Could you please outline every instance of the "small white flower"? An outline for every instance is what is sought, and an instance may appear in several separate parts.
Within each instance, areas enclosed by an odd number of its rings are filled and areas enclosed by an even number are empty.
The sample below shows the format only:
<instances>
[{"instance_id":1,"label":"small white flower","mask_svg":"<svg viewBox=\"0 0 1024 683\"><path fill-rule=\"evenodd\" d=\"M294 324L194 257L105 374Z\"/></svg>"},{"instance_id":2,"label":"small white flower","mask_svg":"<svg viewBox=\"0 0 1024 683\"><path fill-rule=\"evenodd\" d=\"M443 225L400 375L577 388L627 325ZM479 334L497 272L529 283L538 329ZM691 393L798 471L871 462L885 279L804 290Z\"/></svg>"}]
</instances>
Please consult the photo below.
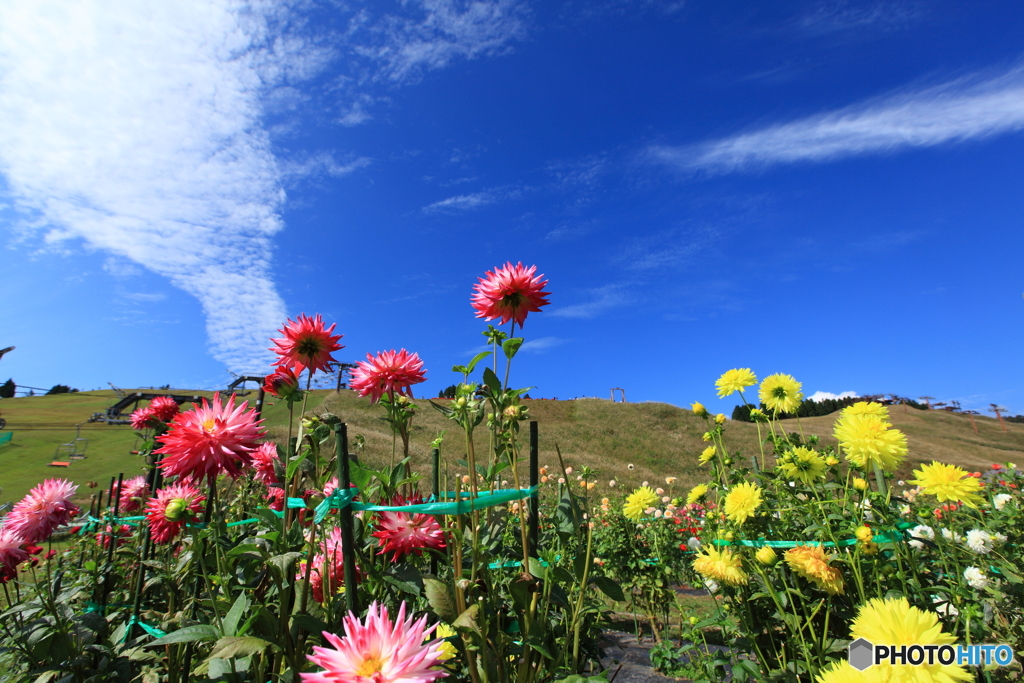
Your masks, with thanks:
<instances>
[{"instance_id":1,"label":"small white flower","mask_svg":"<svg viewBox=\"0 0 1024 683\"><path fill-rule=\"evenodd\" d=\"M872 505L870 499L866 498L858 505L863 510L864 520L870 522L874 521L874 516L872 510L871 511Z\"/></svg>"},{"instance_id":2,"label":"small white flower","mask_svg":"<svg viewBox=\"0 0 1024 683\"><path fill-rule=\"evenodd\" d=\"M1006 543L1009 538L1004 534L996 532L992 535L995 541L1001 544Z\"/></svg>"},{"instance_id":3,"label":"small white flower","mask_svg":"<svg viewBox=\"0 0 1024 683\"><path fill-rule=\"evenodd\" d=\"M655 489L655 493L659 496L662 496L664 493L664 489L659 487L660 488Z\"/></svg>"},{"instance_id":4,"label":"small white flower","mask_svg":"<svg viewBox=\"0 0 1024 683\"><path fill-rule=\"evenodd\" d=\"M644 487L649 487L649 482L645 480L646 481L643 481L641 486Z\"/></svg>"},{"instance_id":5,"label":"small white flower","mask_svg":"<svg viewBox=\"0 0 1024 683\"><path fill-rule=\"evenodd\" d=\"M644 510L645 514L649 516L654 514L655 512L655 508L653 507L648 507L645 511Z\"/></svg>"},{"instance_id":6,"label":"small white flower","mask_svg":"<svg viewBox=\"0 0 1024 683\"><path fill-rule=\"evenodd\" d=\"M900 514L903 516L909 516L913 513L909 505L903 504L899 509Z\"/></svg>"},{"instance_id":7,"label":"small white flower","mask_svg":"<svg viewBox=\"0 0 1024 683\"><path fill-rule=\"evenodd\" d=\"M660 501L664 504L666 504L670 503L671 499L671 498L667 496L663 496Z\"/></svg>"},{"instance_id":8,"label":"small white flower","mask_svg":"<svg viewBox=\"0 0 1024 683\"><path fill-rule=\"evenodd\" d=\"M608 485L609 485L610 488L615 488L617 484L618 483L614 480L610 480Z\"/></svg>"},{"instance_id":9,"label":"small white flower","mask_svg":"<svg viewBox=\"0 0 1024 683\"><path fill-rule=\"evenodd\" d=\"M573 471L573 467L571 466L565 468L565 474L570 475L571 475Z\"/></svg>"},{"instance_id":10,"label":"small white flower","mask_svg":"<svg viewBox=\"0 0 1024 683\"><path fill-rule=\"evenodd\" d=\"M687 546L694 551L700 551L702 547L702 544L698 538L691 536L687 542Z\"/></svg>"},{"instance_id":11,"label":"small white flower","mask_svg":"<svg viewBox=\"0 0 1024 683\"><path fill-rule=\"evenodd\" d=\"M719 584L711 579L705 579L704 584L707 589L710 593L715 593L720 589Z\"/></svg>"},{"instance_id":12,"label":"small white flower","mask_svg":"<svg viewBox=\"0 0 1024 683\"><path fill-rule=\"evenodd\" d=\"M653 514L655 518L660 518L663 516L663 512L660 510L655 510Z\"/></svg>"},{"instance_id":13,"label":"small white flower","mask_svg":"<svg viewBox=\"0 0 1024 683\"><path fill-rule=\"evenodd\" d=\"M993 544L993 537L986 531L977 529L973 529L967 532L966 539L966 544L969 549L976 553L983 554L987 554L992 550Z\"/></svg>"},{"instance_id":14,"label":"small white flower","mask_svg":"<svg viewBox=\"0 0 1024 683\"><path fill-rule=\"evenodd\" d=\"M964 539L962 535L951 530L947 528L942 528L941 531L943 538L949 541L958 542L962 542Z\"/></svg>"},{"instance_id":15,"label":"small white flower","mask_svg":"<svg viewBox=\"0 0 1024 683\"><path fill-rule=\"evenodd\" d=\"M994 505L997 510L1001 511L1012 498L1013 497L1009 494L1002 493L1004 494L998 494L994 496L993 501Z\"/></svg>"},{"instance_id":16,"label":"small white flower","mask_svg":"<svg viewBox=\"0 0 1024 683\"><path fill-rule=\"evenodd\" d=\"M940 596L933 596L933 603L936 605L935 610L938 614L949 617L955 617L959 615L959 611L949 602L947 598Z\"/></svg>"},{"instance_id":17,"label":"small white flower","mask_svg":"<svg viewBox=\"0 0 1024 683\"><path fill-rule=\"evenodd\" d=\"M901 487L901 488L905 486L905 481L902 480L898 480L896 483L897 486Z\"/></svg>"},{"instance_id":18,"label":"small white flower","mask_svg":"<svg viewBox=\"0 0 1024 683\"><path fill-rule=\"evenodd\" d=\"M634 464L630 463L627 465L627 469L631 471L634 469Z\"/></svg>"},{"instance_id":19,"label":"small white flower","mask_svg":"<svg viewBox=\"0 0 1024 683\"><path fill-rule=\"evenodd\" d=\"M674 516L673 510L669 509L667 509L664 513L664 517L667 519L672 519Z\"/></svg>"},{"instance_id":20,"label":"small white flower","mask_svg":"<svg viewBox=\"0 0 1024 683\"><path fill-rule=\"evenodd\" d=\"M930 527L926 525L919 525L910 530L910 533L912 537L920 539L934 540L934 530ZM921 542L916 540L910 540L910 546L919 549L923 549L925 545Z\"/></svg>"},{"instance_id":21,"label":"small white flower","mask_svg":"<svg viewBox=\"0 0 1024 683\"><path fill-rule=\"evenodd\" d=\"M968 566L964 572L964 577L970 586L978 590L983 590L990 582L983 571L973 566Z\"/></svg>"}]
</instances>

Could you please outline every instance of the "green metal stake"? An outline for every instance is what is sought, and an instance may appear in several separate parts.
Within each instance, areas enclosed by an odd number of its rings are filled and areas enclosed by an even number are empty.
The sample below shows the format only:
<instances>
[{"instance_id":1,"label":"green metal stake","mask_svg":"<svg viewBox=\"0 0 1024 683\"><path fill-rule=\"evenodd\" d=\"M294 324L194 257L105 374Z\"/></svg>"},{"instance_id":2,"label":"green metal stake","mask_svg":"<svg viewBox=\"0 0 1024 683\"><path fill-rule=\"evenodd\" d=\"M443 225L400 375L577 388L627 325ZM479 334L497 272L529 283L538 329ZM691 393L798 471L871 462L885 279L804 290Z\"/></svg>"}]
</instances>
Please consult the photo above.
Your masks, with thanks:
<instances>
[{"instance_id":1,"label":"green metal stake","mask_svg":"<svg viewBox=\"0 0 1024 683\"><path fill-rule=\"evenodd\" d=\"M431 453L432 459L432 491L435 501L441 501L439 464L440 462L440 452L438 448L434 448ZM430 562L430 574L437 576L438 564L436 556L432 555ZM438 518L439 523L442 521Z\"/></svg>"},{"instance_id":2,"label":"green metal stake","mask_svg":"<svg viewBox=\"0 0 1024 683\"><path fill-rule=\"evenodd\" d=\"M344 582L346 589L345 594L346 608L350 613L359 614L359 608L357 590L357 576L353 518L352 511L348 505L339 509L339 519L342 537ZM347 491L351 485L348 447L347 426L344 422L334 425L336 448L336 458L339 482L338 488L343 491Z\"/></svg>"},{"instance_id":3,"label":"green metal stake","mask_svg":"<svg viewBox=\"0 0 1024 683\"><path fill-rule=\"evenodd\" d=\"M529 517L528 522L529 527L528 534L529 545L528 556L537 557L537 551L539 540L539 494L535 492L528 500ZM539 435L538 422L534 420L529 423L530 440L529 473L530 487L536 487L540 484L539 465Z\"/></svg>"}]
</instances>

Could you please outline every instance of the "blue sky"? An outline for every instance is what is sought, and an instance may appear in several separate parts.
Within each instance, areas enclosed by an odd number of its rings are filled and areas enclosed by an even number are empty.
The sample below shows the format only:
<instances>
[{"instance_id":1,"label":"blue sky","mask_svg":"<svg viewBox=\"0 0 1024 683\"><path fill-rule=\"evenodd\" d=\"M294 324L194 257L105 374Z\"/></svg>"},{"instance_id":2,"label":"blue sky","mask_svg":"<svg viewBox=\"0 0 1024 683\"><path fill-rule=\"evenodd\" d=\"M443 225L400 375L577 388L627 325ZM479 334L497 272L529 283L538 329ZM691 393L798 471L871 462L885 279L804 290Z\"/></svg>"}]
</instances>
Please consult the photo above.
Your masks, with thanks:
<instances>
[{"instance_id":1,"label":"blue sky","mask_svg":"<svg viewBox=\"0 0 1024 683\"><path fill-rule=\"evenodd\" d=\"M456 381L449 368L468 359L484 342L468 300L477 276L507 261L535 264L550 281L551 306L529 317L512 381L543 397L605 396L621 386L630 401L703 402L728 414L734 402L715 399L713 381L732 366L794 374L806 392L923 394L984 411L992 402L1024 414L1021 363L1024 221L1024 6L1015 2L847 2L461 1L241 3L21 2L0 1L0 223L4 277L0 281L0 345L18 348L0 361L0 375L25 385L219 387L234 373L265 373L268 339L287 317L319 312L345 335L341 361L400 346L421 353L428 370L427 396Z\"/></svg>"}]
</instances>

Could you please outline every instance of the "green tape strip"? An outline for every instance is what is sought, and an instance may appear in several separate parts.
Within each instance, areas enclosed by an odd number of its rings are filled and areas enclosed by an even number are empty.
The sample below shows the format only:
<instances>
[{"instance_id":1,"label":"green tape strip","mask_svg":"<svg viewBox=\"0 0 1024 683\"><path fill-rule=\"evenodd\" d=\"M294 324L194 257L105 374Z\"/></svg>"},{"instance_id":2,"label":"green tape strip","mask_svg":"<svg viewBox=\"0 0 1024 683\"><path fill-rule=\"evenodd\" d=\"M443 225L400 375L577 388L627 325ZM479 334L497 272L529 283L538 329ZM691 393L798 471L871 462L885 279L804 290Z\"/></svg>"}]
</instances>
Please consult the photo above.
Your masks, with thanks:
<instances>
[{"instance_id":1,"label":"green tape strip","mask_svg":"<svg viewBox=\"0 0 1024 683\"><path fill-rule=\"evenodd\" d=\"M734 545L752 547L791 548L802 546L843 547L855 545L859 541L855 538L837 542L797 541L765 540L766 539L730 541L722 539L716 539L711 542L717 546L725 546ZM905 522L897 525L897 530L874 535L872 539L873 543L892 543L904 541L906 537L903 531L914 526Z\"/></svg>"},{"instance_id":2,"label":"green tape strip","mask_svg":"<svg viewBox=\"0 0 1024 683\"><path fill-rule=\"evenodd\" d=\"M133 625L138 625L148 634L156 638L166 635L162 630L145 623L140 619L132 617L125 623L125 630L121 642L123 644L128 641Z\"/></svg>"},{"instance_id":3,"label":"green tape strip","mask_svg":"<svg viewBox=\"0 0 1024 683\"><path fill-rule=\"evenodd\" d=\"M354 497L359 493L358 489L352 488L345 490L336 489L332 494L319 504L316 509L315 522L320 523L332 509L339 509L347 506L356 511L400 512L419 514L444 515L457 515L488 508L531 497L537 493L539 486L523 489L503 489L478 493L477 498L455 501L444 501L394 506L376 505L353 502Z\"/></svg>"}]
</instances>

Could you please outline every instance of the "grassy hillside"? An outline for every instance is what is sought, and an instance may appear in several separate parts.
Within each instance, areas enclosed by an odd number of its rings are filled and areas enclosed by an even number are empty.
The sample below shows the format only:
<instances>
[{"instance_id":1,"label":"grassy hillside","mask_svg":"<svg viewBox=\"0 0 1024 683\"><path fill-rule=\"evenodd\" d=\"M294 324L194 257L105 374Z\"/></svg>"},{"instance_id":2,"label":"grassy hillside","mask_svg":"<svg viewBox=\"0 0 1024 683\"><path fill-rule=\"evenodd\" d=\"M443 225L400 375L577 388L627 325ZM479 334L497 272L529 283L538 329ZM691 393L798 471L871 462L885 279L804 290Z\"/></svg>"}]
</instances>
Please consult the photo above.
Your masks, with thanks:
<instances>
[{"instance_id":1,"label":"grassy hillside","mask_svg":"<svg viewBox=\"0 0 1024 683\"><path fill-rule=\"evenodd\" d=\"M556 465L556 444L569 466L597 468L602 479L615 479L627 485L677 476L681 487L703 480L696 458L706 445L701 439L706 425L689 411L659 403L625 404L593 399L571 401L528 400L531 419L539 421L541 465ZM0 502L18 500L34 485L46 477L64 476L81 485L81 492L88 498L87 482L94 481L105 487L120 471L130 476L141 472L141 458L130 454L138 445L131 427L91 423L82 424L81 435L89 440L86 460L74 461L69 469L48 467L58 445L74 439L76 423L84 423L92 413L102 411L116 399L112 392L84 392L0 400L0 411L14 433L13 442L0 448ZM980 433L975 434L966 415L898 408L891 411L893 425L907 433L911 456L899 475L906 478L912 466L935 459L977 469L994 462L1015 462L1024 467L1024 424L1009 424L1005 433L994 418L974 417ZM362 435L367 445L361 457L369 464L387 464L394 442L387 425L379 419L382 410L349 392L338 394L327 390L314 392L306 408L311 413L333 412L348 423L350 436ZM447 430L441 453L453 471L455 459L465 457L465 440L455 424L445 419L423 399L412 430L412 453L425 474L429 444L443 430ZM748 455L759 452L755 425L728 422L726 439L733 451ZM830 437L834 416L785 421L786 430L820 435L825 443L835 443ZM287 405L268 402L264 412L271 437L282 440L287 436ZM486 451L486 430L478 433L477 453ZM204 396L210 392L181 391ZM523 445L527 443L524 424Z\"/></svg>"}]
</instances>

